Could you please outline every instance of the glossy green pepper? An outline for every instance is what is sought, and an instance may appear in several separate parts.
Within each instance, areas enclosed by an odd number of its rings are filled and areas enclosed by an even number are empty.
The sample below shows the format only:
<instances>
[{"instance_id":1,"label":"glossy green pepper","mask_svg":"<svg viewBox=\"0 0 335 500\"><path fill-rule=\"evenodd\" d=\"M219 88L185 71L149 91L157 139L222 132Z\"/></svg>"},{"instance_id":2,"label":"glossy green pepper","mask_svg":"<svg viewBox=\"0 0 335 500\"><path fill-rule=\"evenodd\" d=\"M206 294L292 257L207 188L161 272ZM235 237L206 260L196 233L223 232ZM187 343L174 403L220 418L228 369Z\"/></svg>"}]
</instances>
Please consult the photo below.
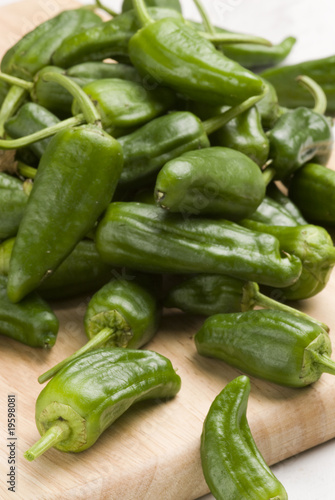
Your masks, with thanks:
<instances>
[{"instance_id":1,"label":"glossy green pepper","mask_svg":"<svg viewBox=\"0 0 335 500\"><path fill-rule=\"evenodd\" d=\"M262 76L271 82L276 89L279 99L281 105L289 108L304 107L313 107L313 99L307 91L296 83L296 78L300 75L307 75L317 82L321 86L327 97L327 113L332 114L335 112L335 87L334 83L335 71L335 56L331 56L326 58L307 61L301 63L288 66L284 66L277 68L272 68L262 73Z\"/></svg>"},{"instance_id":2,"label":"glossy green pepper","mask_svg":"<svg viewBox=\"0 0 335 500\"><path fill-rule=\"evenodd\" d=\"M11 138L15 139L23 137L46 128L57 124L60 120L52 113L43 107L34 103L30 102L23 105L19 110L16 115L9 119L5 124L5 131ZM50 141L50 138L37 142L33 143L27 148L39 158L41 157Z\"/></svg>"},{"instance_id":3,"label":"glossy green pepper","mask_svg":"<svg viewBox=\"0 0 335 500\"><path fill-rule=\"evenodd\" d=\"M202 355L218 358L248 374L281 385L293 387L303 387L317 381L324 372L335 375L335 362L330 359L331 351L331 342L328 334L323 328L310 321L286 312L270 310L257 310L240 313L221 314L209 317L194 338L198 352Z\"/></svg>"},{"instance_id":4,"label":"glossy green pepper","mask_svg":"<svg viewBox=\"0 0 335 500\"><path fill-rule=\"evenodd\" d=\"M263 128L266 129L272 129L278 119L283 113L283 109L279 106L278 97L275 89L273 85L264 78L260 77L262 80L266 89L264 97L258 102L256 106L260 115Z\"/></svg>"},{"instance_id":5,"label":"glossy green pepper","mask_svg":"<svg viewBox=\"0 0 335 500\"><path fill-rule=\"evenodd\" d=\"M176 395L180 389L181 383L180 377L175 373L170 360L152 351L131 350L119 348L106 348L84 354L62 369L47 385L40 394L36 403L36 424L42 438L23 455L30 462L52 447L65 452L80 452L92 446L104 431L134 403L145 399L170 398Z\"/></svg>"},{"instance_id":6,"label":"glossy green pepper","mask_svg":"<svg viewBox=\"0 0 335 500\"><path fill-rule=\"evenodd\" d=\"M252 214L248 218L253 221L272 226L278 226L295 227L299 225L297 221L287 209L282 205L271 198L267 196L265 196L264 200Z\"/></svg>"},{"instance_id":7,"label":"glossy green pepper","mask_svg":"<svg viewBox=\"0 0 335 500\"><path fill-rule=\"evenodd\" d=\"M83 354L98 348L107 347L119 347L133 349L138 349L147 343L157 331L161 312L157 300L147 287L141 286L140 282L114 278L96 293L89 302L84 319L85 330L89 341L81 348L72 355L57 364L39 377L38 382L43 383L51 378L62 368Z\"/></svg>"},{"instance_id":8,"label":"glossy green pepper","mask_svg":"<svg viewBox=\"0 0 335 500\"><path fill-rule=\"evenodd\" d=\"M134 67L130 65L118 63L94 62L87 62L72 66L65 71L65 74L70 77L91 79L92 81L107 78L117 78L119 79L140 82L141 80L140 76Z\"/></svg>"},{"instance_id":9,"label":"glossy green pepper","mask_svg":"<svg viewBox=\"0 0 335 500\"><path fill-rule=\"evenodd\" d=\"M266 188L262 173L257 164L245 155L232 149L219 147L212 147L185 153L181 156L168 162L159 173L157 179L155 187L155 197L158 205L172 212L178 212L184 214L209 214L236 221L251 215L264 199Z\"/></svg>"},{"instance_id":10,"label":"glossy green pepper","mask_svg":"<svg viewBox=\"0 0 335 500\"><path fill-rule=\"evenodd\" d=\"M270 235L253 232L226 220L212 220L203 218L185 219L181 215L166 213L158 207L145 204L116 202L110 205L96 232L96 247L102 258L108 263L118 266L125 266L142 271L158 273L213 273L226 274L239 278L279 287L288 286L297 280L301 272L301 262L297 257L286 255L283 259L280 254L279 241Z\"/></svg>"},{"instance_id":11,"label":"glossy green pepper","mask_svg":"<svg viewBox=\"0 0 335 500\"><path fill-rule=\"evenodd\" d=\"M318 224L335 226L335 171L315 163L311 163L304 166L293 176L289 188L289 195L303 213L304 216L310 221Z\"/></svg>"},{"instance_id":12,"label":"glossy green pepper","mask_svg":"<svg viewBox=\"0 0 335 500\"><path fill-rule=\"evenodd\" d=\"M180 4L179 0L146 0L146 5L149 7L157 7L173 9L181 13L182 12L182 8ZM132 0L124 0L122 6L122 12L126 12L133 9L133 4Z\"/></svg>"},{"instance_id":13,"label":"glossy green pepper","mask_svg":"<svg viewBox=\"0 0 335 500\"><path fill-rule=\"evenodd\" d=\"M225 57L221 52L217 51L211 42L203 38L195 29L178 19L167 18L158 21L154 21L145 7L143 0L134 0L134 6L143 27L132 37L129 43L129 56L133 64L143 76L150 75L154 80L169 87L188 98L201 102L206 102L217 105L236 105L253 96L262 94L264 89L262 80L258 77L235 62Z\"/></svg>"},{"instance_id":14,"label":"glossy green pepper","mask_svg":"<svg viewBox=\"0 0 335 500\"><path fill-rule=\"evenodd\" d=\"M296 225L305 225L309 223L304 219L299 208L295 205L291 199L287 196L277 187L275 183L270 183L267 188L267 195L284 208L291 216L296 222Z\"/></svg>"},{"instance_id":15,"label":"glossy green pepper","mask_svg":"<svg viewBox=\"0 0 335 500\"><path fill-rule=\"evenodd\" d=\"M0 208L1 206L0 215L0 240L16 235L20 223L23 216L24 211L27 204L30 191L29 183L24 183L18 179L0 171Z\"/></svg>"},{"instance_id":16,"label":"glossy green pepper","mask_svg":"<svg viewBox=\"0 0 335 500\"><path fill-rule=\"evenodd\" d=\"M121 146L99 126L99 116L84 92L70 80L61 75L50 73L49 77L67 86L81 101L88 124L59 132L50 142L41 160L24 216L21 222L11 258L8 285L8 297L14 302L18 302L28 293L33 290L58 267L61 263L72 251L76 245L93 227L97 219L107 207L112 197L122 170L123 159Z\"/></svg>"},{"instance_id":17,"label":"glossy green pepper","mask_svg":"<svg viewBox=\"0 0 335 500\"><path fill-rule=\"evenodd\" d=\"M328 232L323 228L318 226L308 225L294 227L272 226L249 220L244 220L240 222L243 226L253 230L273 235L279 240L282 250L298 257L301 261L303 266L301 275L297 281L291 286L281 291L283 298L290 300L297 300L306 299L315 295L324 289L330 278L331 273L335 263L335 249L331 238Z\"/></svg>"},{"instance_id":18,"label":"glossy green pepper","mask_svg":"<svg viewBox=\"0 0 335 500\"><path fill-rule=\"evenodd\" d=\"M239 376L227 384L211 405L203 425L201 440L201 459L203 472L207 483L211 491L217 500L287 500L288 496L284 488L269 469L252 436L246 416L248 399L250 392L250 379L245 376Z\"/></svg>"},{"instance_id":19,"label":"glossy green pepper","mask_svg":"<svg viewBox=\"0 0 335 500\"><path fill-rule=\"evenodd\" d=\"M0 276L0 334L4 335L29 346L34 347L51 348L55 343L59 327L59 323L57 318L47 303L34 292L21 301L18 305L10 302L7 296L7 278L4 276Z\"/></svg>"},{"instance_id":20,"label":"glossy green pepper","mask_svg":"<svg viewBox=\"0 0 335 500\"><path fill-rule=\"evenodd\" d=\"M76 64L84 62L101 61L108 58L117 59L128 59L128 45L131 38L140 27L137 17L133 10L116 17L98 26L88 29L69 37L61 43L58 49L54 52L52 60L54 65L67 68ZM151 8L148 10L154 19L159 19L167 17L175 17L183 21L182 15L173 9Z\"/></svg>"}]
</instances>

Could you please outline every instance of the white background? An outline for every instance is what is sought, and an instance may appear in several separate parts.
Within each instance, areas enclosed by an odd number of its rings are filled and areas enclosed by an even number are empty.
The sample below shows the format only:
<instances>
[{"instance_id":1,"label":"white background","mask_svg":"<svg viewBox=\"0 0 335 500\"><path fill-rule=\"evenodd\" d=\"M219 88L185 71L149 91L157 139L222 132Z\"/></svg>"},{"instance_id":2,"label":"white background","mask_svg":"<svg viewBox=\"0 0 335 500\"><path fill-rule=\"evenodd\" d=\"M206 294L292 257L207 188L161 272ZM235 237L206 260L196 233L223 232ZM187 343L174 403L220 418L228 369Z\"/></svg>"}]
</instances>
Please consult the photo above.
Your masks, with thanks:
<instances>
[{"instance_id":1,"label":"white background","mask_svg":"<svg viewBox=\"0 0 335 500\"><path fill-rule=\"evenodd\" d=\"M294 63L309 59L329 56L335 54L335 2L331 0L202 0L207 8L213 21L219 26L238 31L255 34L269 38L274 43L282 40L285 36L292 35L297 37L298 41L287 62ZM287 491L290 500L335 500L335 441L333 440L272 467L273 472L284 485ZM191 0L181 0L185 16L196 20L200 20L196 10ZM104 0L114 10L119 11L122 0ZM0 6L13 2L13 0L0 0ZM201 500L207 500L214 499L210 494ZM93 3L85 0L82 3Z\"/></svg>"}]
</instances>

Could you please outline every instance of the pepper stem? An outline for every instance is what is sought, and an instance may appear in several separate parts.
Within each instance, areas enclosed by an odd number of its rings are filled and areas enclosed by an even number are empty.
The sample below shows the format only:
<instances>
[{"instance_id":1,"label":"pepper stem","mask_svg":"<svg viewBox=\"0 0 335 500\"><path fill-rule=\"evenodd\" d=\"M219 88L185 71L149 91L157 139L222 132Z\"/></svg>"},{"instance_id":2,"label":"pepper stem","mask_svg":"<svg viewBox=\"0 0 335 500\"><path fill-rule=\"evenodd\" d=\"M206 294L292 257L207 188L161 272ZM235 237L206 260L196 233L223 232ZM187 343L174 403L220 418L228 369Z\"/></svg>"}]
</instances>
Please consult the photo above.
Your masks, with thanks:
<instances>
[{"instance_id":1,"label":"pepper stem","mask_svg":"<svg viewBox=\"0 0 335 500\"><path fill-rule=\"evenodd\" d=\"M100 0L95 0L95 3L97 7L106 12L113 17L115 17L119 15L119 14L114 11L108 7L104 6Z\"/></svg>"},{"instance_id":2,"label":"pepper stem","mask_svg":"<svg viewBox=\"0 0 335 500\"><path fill-rule=\"evenodd\" d=\"M114 330L110 328L104 328L95 336L82 347L73 354L63 360L43 374L38 378L38 382L41 384L45 382L51 378L65 366L72 361L77 358L81 355L98 348L103 347L114 333Z\"/></svg>"},{"instance_id":3,"label":"pepper stem","mask_svg":"<svg viewBox=\"0 0 335 500\"><path fill-rule=\"evenodd\" d=\"M0 73L0 80L10 84L10 85L14 85L23 89L30 91L34 88L34 83L9 75L5 73Z\"/></svg>"},{"instance_id":4,"label":"pepper stem","mask_svg":"<svg viewBox=\"0 0 335 500\"><path fill-rule=\"evenodd\" d=\"M310 353L313 357L316 362L322 367L322 371L325 373L329 373L330 374L335 375L335 362L327 356L326 356L315 351L311 350Z\"/></svg>"},{"instance_id":5,"label":"pepper stem","mask_svg":"<svg viewBox=\"0 0 335 500\"><path fill-rule=\"evenodd\" d=\"M205 28L208 33L214 35L216 34L216 30L211 21L208 14L201 1L202 0L193 0L193 1L197 8L200 14L203 21L203 24Z\"/></svg>"},{"instance_id":6,"label":"pepper stem","mask_svg":"<svg viewBox=\"0 0 335 500\"><path fill-rule=\"evenodd\" d=\"M65 75L58 73L50 72L43 75L43 80L47 82L56 82L67 90L77 101L84 116L87 123L97 124L101 121L101 117L93 103L87 94L83 91L79 85Z\"/></svg>"},{"instance_id":7,"label":"pepper stem","mask_svg":"<svg viewBox=\"0 0 335 500\"><path fill-rule=\"evenodd\" d=\"M263 178L265 185L266 186L268 186L270 184L274 177L276 173L276 170L273 168L266 168L262 173Z\"/></svg>"},{"instance_id":8,"label":"pepper stem","mask_svg":"<svg viewBox=\"0 0 335 500\"><path fill-rule=\"evenodd\" d=\"M142 26L145 26L154 22L154 21L150 15L147 7L144 1L145 0L133 0L133 6L139 20Z\"/></svg>"},{"instance_id":9,"label":"pepper stem","mask_svg":"<svg viewBox=\"0 0 335 500\"><path fill-rule=\"evenodd\" d=\"M234 44L236 43L255 44L267 46L272 46L272 43L268 40L262 37L258 37L253 35L234 33L217 33L214 35L209 33L203 32L198 32L201 36L214 44Z\"/></svg>"},{"instance_id":10,"label":"pepper stem","mask_svg":"<svg viewBox=\"0 0 335 500\"><path fill-rule=\"evenodd\" d=\"M217 116L211 118L203 122L203 126L208 136L221 128L230 121L249 109L255 105L259 101L264 97L264 93L258 96L254 96L244 101L240 104L236 106L231 108L225 112Z\"/></svg>"},{"instance_id":11,"label":"pepper stem","mask_svg":"<svg viewBox=\"0 0 335 500\"><path fill-rule=\"evenodd\" d=\"M48 429L42 437L28 450L24 453L24 457L29 461L33 461L34 460L54 446L68 437L70 433L70 429L69 424L65 421L57 421L57 423Z\"/></svg>"},{"instance_id":12,"label":"pepper stem","mask_svg":"<svg viewBox=\"0 0 335 500\"><path fill-rule=\"evenodd\" d=\"M243 288L241 306L242 311L247 311L252 309L257 306L260 306L266 309L273 309L282 311L290 313L298 317L303 318L314 323L322 328L327 332L329 332L329 327L325 324L319 321L303 312L268 297L263 294L259 291L259 287L257 283L251 282L247 282Z\"/></svg>"},{"instance_id":13,"label":"pepper stem","mask_svg":"<svg viewBox=\"0 0 335 500\"><path fill-rule=\"evenodd\" d=\"M19 175L26 178L27 179L33 179L36 177L37 169L29 166L22 162L18 162L17 167L17 171Z\"/></svg>"},{"instance_id":14,"label":"pepper stem","mask_svg":"<svg viewBox=\"0 0 335 500\"><path fill-rule=\"evenodd\" d=\"M28 146L33 143L52 136L59 132L74 126L80 125L86 122L83 114L80 114L75 117L72 117L66 120L60 122L50 127L46 128L34 133L27 136L22 137L18 139L8 140L0 140L0 149L9 150L17 149Z\"/></svg>"},{"instance_id":15,"label":"pepper stem","mask_svg":"<svg viewBox=\"0 0 335 500\"><path fill-rule=\"evenodd\" d=\"M305 75L299 75L296 79L299 84L308 90L313 97L315 102L314 106L313 111L323 115L325 114L327 107L327 98L325 93L321 86L317 82L311 78Z\"/></svg>"},{"instance_id":16,"label":"pepper stem","mask_svg":"<svg viewBox=\"0 0 335 500\"><path fill-rule=\"evenodd\" d=\"M9 90L6 97L2 104L0 112L0 138L5 135L5 131L4 126L6 122L16 111L21 104L21 103L26 96L27 91L26 90L16 86L12 86Z\"/></svg>"}]
</instances>

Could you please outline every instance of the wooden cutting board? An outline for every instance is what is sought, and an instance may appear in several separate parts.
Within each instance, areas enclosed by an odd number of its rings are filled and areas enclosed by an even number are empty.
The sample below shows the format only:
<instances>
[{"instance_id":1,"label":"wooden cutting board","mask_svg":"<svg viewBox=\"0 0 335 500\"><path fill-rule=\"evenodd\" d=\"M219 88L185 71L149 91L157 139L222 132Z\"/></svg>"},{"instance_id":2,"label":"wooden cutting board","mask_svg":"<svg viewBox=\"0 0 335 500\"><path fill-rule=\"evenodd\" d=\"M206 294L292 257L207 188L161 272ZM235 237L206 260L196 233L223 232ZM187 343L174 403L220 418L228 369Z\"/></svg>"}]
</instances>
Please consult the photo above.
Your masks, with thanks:
<instances>
[{"instance_id":1,"label":"wooden cutting board","mask_svg":"<svg viewBox=\"0 0 335 500\"><path fill-rule=\"evenodd\" d=\"M34 422L34 405L41 388L37 381L38 375L86 343L82 320L89 297L82 297L76 300L55 304L55 310L61 322L59 337L51 352L30 348L0 336L0 427L0 499L15 498L30 500L84 500L88 499L139 500L192 500L208 492L201 470L199 443L203 421L211 403L227 382L240 374L222 362L197 356L192 337L204 320L185 315L177 311L166 311L158 334L148 347L170 358L182 379L182 389L174 400L167 402L158 401L142 403L131 409L106 431L91 449L79 454L66 454L53 449L31 464L23 458L23 452L40 437ZM334 437L335 433L335 377L324 375L313 387L297 390L283 388L252 378L252 388L248 411L248 418L253 435L268 464L273 464ZM29 0L0 9L0 55L28 30L63 9L76 5L72 0ZM334 274L327 289L314 298L299 304L300 308L329 325L334 340L335 324L333 300L335 292L335 279ZM9 394L16 394L16 496L7 490L8 459L7 402Z\"/></svg>"}]
</instances>

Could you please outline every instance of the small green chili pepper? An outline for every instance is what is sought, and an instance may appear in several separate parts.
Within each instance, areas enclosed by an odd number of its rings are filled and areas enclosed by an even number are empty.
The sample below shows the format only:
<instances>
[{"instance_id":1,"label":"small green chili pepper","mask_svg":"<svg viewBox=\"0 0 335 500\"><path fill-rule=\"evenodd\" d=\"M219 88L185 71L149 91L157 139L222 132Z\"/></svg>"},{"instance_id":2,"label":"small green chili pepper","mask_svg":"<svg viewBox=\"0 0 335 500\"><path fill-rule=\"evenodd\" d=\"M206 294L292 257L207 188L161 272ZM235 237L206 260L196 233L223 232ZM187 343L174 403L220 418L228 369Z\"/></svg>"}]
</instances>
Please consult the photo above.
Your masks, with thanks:
<instances>
[{"instance_id":1,"label":"small green chili pepper","mask_svg":"<svg viewBox=\"0 0 335 500\"><path fill-rule=\"evenodd\" d=\"M195 336L196 346L199 354L221 359L230 365L234 366L246 373L280 385L295 387L303 387L317 381L323 373L329 373L335 375L335 362L330 359L331 351L331 342L329 336L325 330L313 322L286 312L270 310L257 310L240 313L222 314L208 318Z\"/></svg>"},{"instance_id":2,"label":"small green chili pepper","mask_svg":"<svg viewBox=\"0 0 335 500\"><path fill-rule=\"evenodd\" d=\"M158 175L155 188L155 197L158 205L172 212L177 212L185 214L209 214L236 221L252 214L264 199L266 187L262 173L257 164L245 155L232 149L217 147L213 147L185 153L180 157L170 161L162 168Z\"/></svg>"},{"instance_id":3,"label":"small green chili pepper","mask_svg":"<svg viewBox=\"0 0 335 500\"><path fill-rule=\"evenodd\" d=\"M199 34L195 29L178 19L167 18L158 21L154 21L145 7L143 0L134 0L133 4L143 27L132 37L129 43L129 56L133 64L142 75L149 75L158 82L167 86L191 99L218 105L235 105L253 96L263 94L263 82L255 75L238 64L225 57L222 53L216 50L212 43Z\"/></svg>"},{"instance_id":4,"label":"small green chili pepper","mask_svg":"<svg viewBox=\"0 0 335 500\"><path fill-rule=\"evenodd\" d=\"M296 222L296 225L304 225L309 224L302 215L301 211L299 209L288 196L284 195L281 190L277 187L275 183L271 183L268 185L267 192L268 196L272 198L276 202L280 204L291 216ZM277 225L279 224L274 224Z\"/></svg>"},{"instance_id":5,"label":"small green chili pepper","mask_svg":"<svg viewBox=\"0 0 335 500\"><path fill-rule=\"evenodd\" d=\"M50 72L48 78L64 85L80 99L88 124L59 132L50 142L41 160L30 197L20 226L11 257L8 285L8 296L13 302L17 302L39 285L41 281L49 276L72 251L78 242L91 230L97 219L106 208L112 197L122 170L123 159L121 146L99 126L99 117L94 106L83 91L65 76Z\"/></svg>"},{"instance_id":6,"label":"small green chili pepper","mask_svg":"<svg viewBox=\"0 0 335 500\"><path fill-rule=\"evenodd\" d=\"M304 216L310 221L318 224L335 226L335 172L328 168L314 163L310 163L302 167L292 178L289 188L289 195L303 213Z\"/></svg>"},{"instance_id":7,"label":"small green chili pepper","mask_svg":"<svg viewBox=\"0 0 335 500\"><path fill-rule=\"evenodd\" d=\"M65 366L83 354L98 348L107 347L119 347L133 349L138 349L147 343L157 331L161 312L156 298L148 289L135 282L124 279L113 279L95 294L90 301L84 318L85 330L89 341L81 348L72 355L57 364L39 377L38 382L43 383L51 378Z\"/></svg>"},{"instance_id":8,"label":"small green chili pepper","mask_svg":"<svg viewBox=\"0 0 335 500\"><path fill-rule=\"evenodd\" d=\"M25 183L14 177L0 171L0 240L16 235L20 223L23 216L24 211L27 204L30 191L29 184Z\"/></svg>"},{"instance_id":9,"label":"small green chili pepper","mask_svg":"<svg viewBox=\"0 0 335 500\"><path fill-rule=\"evenodd\" d=\"M213 402L205 419L201 439L201 459L203 472L207 483L216 500L287 500L288 496L282 484L278 481L269 468L257 447L250 430L246 415L248 399L250 392L250 379L245 376L239 376L226 385L222 391Z\"/></svg>"},{"instance_id":10,"label":"small green chili pepper","mask_svg":"<svg viewBox=\"0 0 335 500\"><path fill-rule=\"evenodd\" d=\"M142 271L157 273L212 273L227 274L234 277L280 287L288 286L297 280L301 272L301 261L296 257L287 255L282 259L278 240L272 236L251 231L226 220L215 221L203 218L185 219L180 214L169 214L159 208L145 204L116 202L110 205L96 232L96 247L102 258L108 263L118 266L125 266Z\"/></svg>"},{"instance_id":11,"label":"small green chili pepper","mask_svg":"<svg viewBox=\"0 0 335 500\"><path fill-rule=\"evenodd\" d=\"M180 4L179 0L146 0L146 5L149 7L156 7L173 9L181 13L182 12L182 8ZM124 0L122 6L122 12L126 12L133 9L133 4L132 0Z\"/></svg>"},{"instance_id":12,"label":"small green chili pepper","mask_svg":"<svg viewBox=\"0 0 335 500\"><path fill-rule=\"evenodd\" d=\"M176 395L180 389L181 383L180 377L175 373L170 360L152 351L131 350L119 348L106 348L84 354L62 369L47 385L40 394L36 403L36 424L42 437L24 455L27 460L32 461L52 447L65 452L80 452L92 446L103 432L135 402L148 399L170 398Z\"/></svg>"},{"instance_id":13,"label":"small green chili pepper","mask_svg":"<svg viewBox=\"0 0 335 500\"><path fill-rule=\"evenodd\" d=\"M51 348L55 343L59 326L58 320L49 306L38 294L34 292L29 295L18 304L14 304L10 302L7 296L7 278L4 276L0 276L0 334L4 335L29 346L36 347Z\"/></svg>"},{"instance_id":14,"label":"small green chili pepper","mask_svg":"<svg viewBox=\"0 0 335 500\"><path fill-rule=\"evenodd\" d=\"M131 38L141 26L133 9L91 29L87 29L64 40L54 53L52 58L53 64L66 68L82 62L102 61L107 58L118 59L128 59L128 45ZM175 17L183 21L182 15L173 9L153 8L149 8L150 15L155 19L161 19L167 17Z\"/></svg>"}]
</instances>

